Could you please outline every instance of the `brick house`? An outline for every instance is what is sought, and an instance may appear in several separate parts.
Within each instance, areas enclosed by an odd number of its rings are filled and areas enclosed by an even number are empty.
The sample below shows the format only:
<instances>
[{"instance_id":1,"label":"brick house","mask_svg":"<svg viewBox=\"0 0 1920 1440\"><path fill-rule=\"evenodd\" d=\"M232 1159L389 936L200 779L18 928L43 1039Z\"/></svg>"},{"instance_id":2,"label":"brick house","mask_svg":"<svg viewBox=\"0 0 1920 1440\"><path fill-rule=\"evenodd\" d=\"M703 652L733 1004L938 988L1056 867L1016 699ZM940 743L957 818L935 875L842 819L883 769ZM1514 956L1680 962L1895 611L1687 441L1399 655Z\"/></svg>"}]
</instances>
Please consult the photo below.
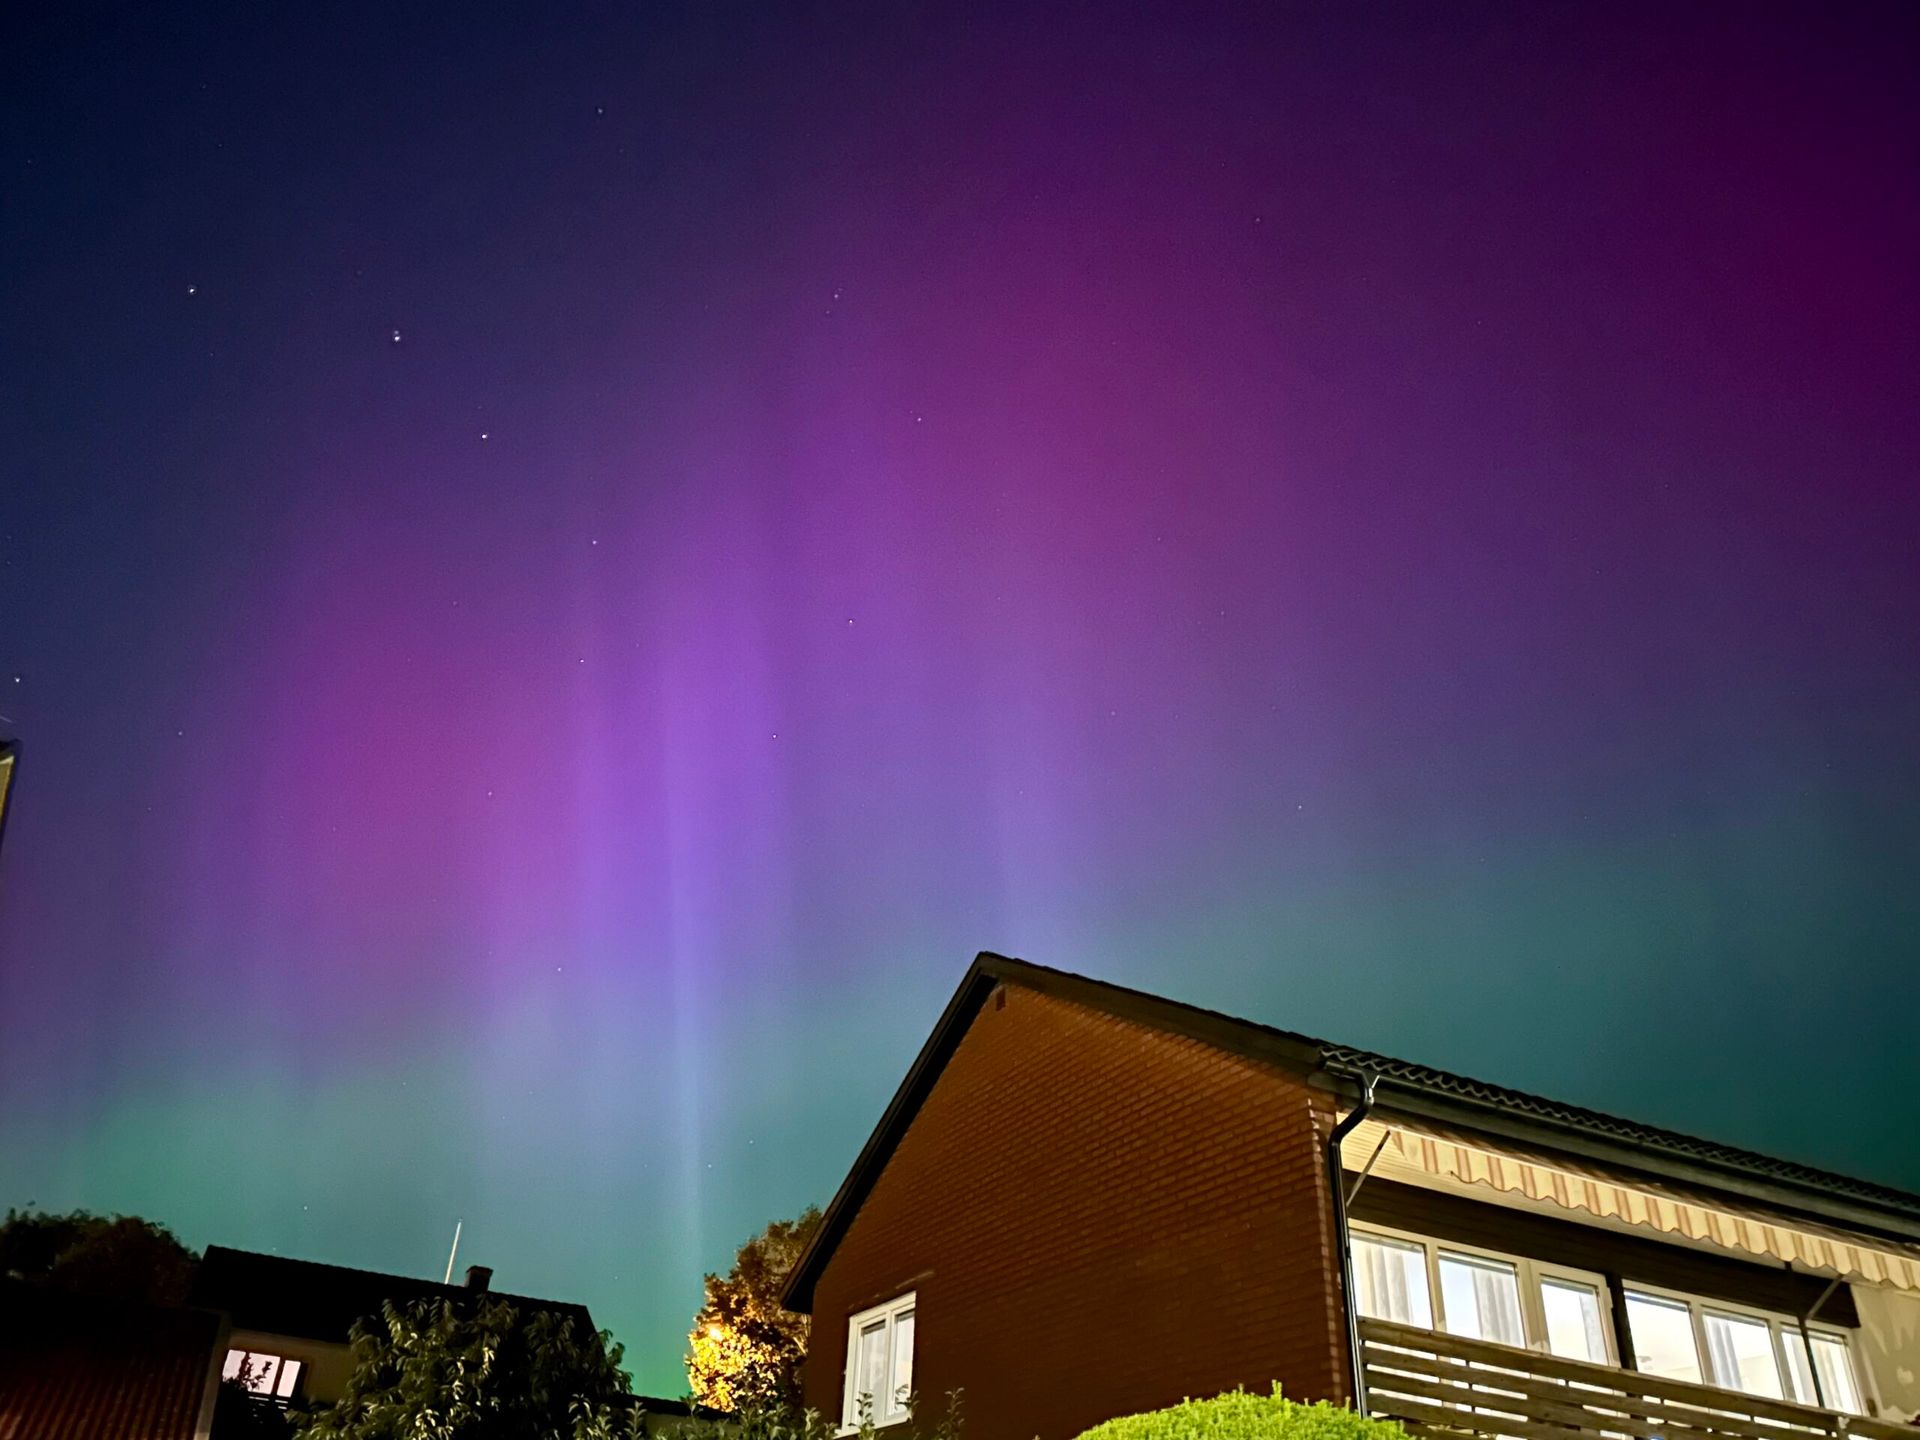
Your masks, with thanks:
<instances>
[{"instance_id":1,"label":"brick house","mask_svg":"<svg viewBox=\"0 0 1920 1440\"><path fill-rule=\"evenodd\" d=\"M213 1360L224 1378L242 1377L259 1400L284 1409L291 1403L329 1405L344 1393L352 1373L351 1330L361 1318L378 1319L386 1302L404 1306L424 1299L466 1302L489 1296L508 1301L523 1313L542 1311L562 1314L590 1333L594 1327L586 1306L491 1292L492 1269L468 1266L465 1285L444 1284L414 1277L376 1272L209 1245L196 1273L188 1304L224 1317L223 1341Z\"/></svg>"},{"instance_id":2,"label":"brick house","mask_svg":"<svg viewBox=\"0 0 1920 1440\"><path fill-rule=\"evenodd\" d=\"M907 1395L937 1413L944 1392L962 1388L969 1440L1066 1440L1097 1421L1239 1386L1352 1403L1448 1440L1805 1440L1839 1436L1915 1440L1904 1421L1920 1409L1920 1197L1621 1120L986 953L970 969L789 1277L787 1305L815 1319L804 1384L807 1403L850 1429L863 1406L883 1425L903 1419Z\"/></svg>"}]
</instances>

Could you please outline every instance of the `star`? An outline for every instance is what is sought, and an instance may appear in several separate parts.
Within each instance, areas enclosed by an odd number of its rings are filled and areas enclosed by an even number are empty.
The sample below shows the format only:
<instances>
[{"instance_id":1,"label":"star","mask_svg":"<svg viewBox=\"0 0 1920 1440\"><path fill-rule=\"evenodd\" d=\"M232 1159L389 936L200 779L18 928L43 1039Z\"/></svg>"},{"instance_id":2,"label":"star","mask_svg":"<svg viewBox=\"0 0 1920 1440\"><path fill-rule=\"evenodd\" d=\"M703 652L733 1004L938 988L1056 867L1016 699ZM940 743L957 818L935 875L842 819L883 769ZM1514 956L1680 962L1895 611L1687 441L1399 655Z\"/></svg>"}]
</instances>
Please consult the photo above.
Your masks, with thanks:
<instances>
[{"instance_id":1,"label":"star","mask_svg":"<svg viewBox=\"0 0 1920 1440\"><path fill-rule=\"evenodd\" d=\"M391 331L391 339L392 343L397 344L402 341L402 332L397 328Z\"/></svg>"},{"instance_id":2,"label":"star","mask_svg":"<svg viewBox=\"0 0 1920 1440\"><path fill-rule=\"evenodd\" d=\"M197 294L197 286L189 285L187 288L187 293L192 296Z\"/></svg>"},{"instance_id":3,"label":"star","mask_svg":"<svg viewBox=\"0 0 1920 1440\"><path fill-rule=\"evenodd\" d=\"M481 432L479 437L482 442L489 440L489 432Z\"/></svg>"}]
</instances>

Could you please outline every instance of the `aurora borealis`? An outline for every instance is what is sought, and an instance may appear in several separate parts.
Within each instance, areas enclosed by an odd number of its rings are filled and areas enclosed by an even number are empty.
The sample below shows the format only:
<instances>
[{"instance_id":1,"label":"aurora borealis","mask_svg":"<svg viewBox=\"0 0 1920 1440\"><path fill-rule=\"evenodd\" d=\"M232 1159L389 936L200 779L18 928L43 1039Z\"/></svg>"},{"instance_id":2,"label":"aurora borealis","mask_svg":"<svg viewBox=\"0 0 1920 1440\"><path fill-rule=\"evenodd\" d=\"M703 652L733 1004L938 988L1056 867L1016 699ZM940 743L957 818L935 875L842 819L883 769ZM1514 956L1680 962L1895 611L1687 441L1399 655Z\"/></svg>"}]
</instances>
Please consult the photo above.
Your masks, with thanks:
<instances>
[{"instance_id":1,"label":"aurora borealis","mask_svg":"<svg viewBox=\"0 0 1920 1440\"><path fill-rule=\"evenodd\" d=\"M456 1220L502 1289L581 1300L626 1343L639 1386L671 1395L700 1277L765 1220L829 1197L970 958L985 947L1912 1187L1920 975L1920 24L1911 6L954 5L486 7L14 11L0 24L0 730L23 743L0 877L0 1201L142 1212L205 1242L437 1274Z\"/></svg>"}]
</instances>

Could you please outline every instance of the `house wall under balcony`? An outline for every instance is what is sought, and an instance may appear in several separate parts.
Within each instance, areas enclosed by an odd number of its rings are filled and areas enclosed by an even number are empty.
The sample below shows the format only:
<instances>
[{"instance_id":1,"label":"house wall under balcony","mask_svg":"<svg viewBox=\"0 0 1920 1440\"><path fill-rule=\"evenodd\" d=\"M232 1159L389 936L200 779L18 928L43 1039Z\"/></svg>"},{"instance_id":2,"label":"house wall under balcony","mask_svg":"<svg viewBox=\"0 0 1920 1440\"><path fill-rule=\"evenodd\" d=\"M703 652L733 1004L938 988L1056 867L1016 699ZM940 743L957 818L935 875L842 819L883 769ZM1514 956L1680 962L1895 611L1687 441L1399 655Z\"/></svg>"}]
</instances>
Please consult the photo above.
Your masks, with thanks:
<instances>
[{"instance_id":1,"label":"house wall under balcony","mask_svg":"<svg viewBox=\"0 0 1920 1440\"><path fill-rule=\"evenodd\" d=\"M1850 1288L1859 1319L1859 1352L1870 1373L1884 1416L1912 1420L1920 1417L1920 1296L1887 1288L1859 1285Z\"/></svg>"}]
</instances>

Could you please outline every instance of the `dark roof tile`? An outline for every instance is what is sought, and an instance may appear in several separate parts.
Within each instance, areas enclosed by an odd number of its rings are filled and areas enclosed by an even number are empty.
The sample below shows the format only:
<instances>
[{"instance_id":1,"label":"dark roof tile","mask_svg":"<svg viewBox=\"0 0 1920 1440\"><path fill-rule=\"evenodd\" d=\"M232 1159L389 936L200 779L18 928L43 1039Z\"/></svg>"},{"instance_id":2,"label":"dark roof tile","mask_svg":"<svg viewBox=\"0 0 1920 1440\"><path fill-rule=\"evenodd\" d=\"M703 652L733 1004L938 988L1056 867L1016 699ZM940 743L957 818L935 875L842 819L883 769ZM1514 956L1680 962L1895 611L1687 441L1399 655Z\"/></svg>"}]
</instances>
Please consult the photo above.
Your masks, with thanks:
<instances>
[{"instance_id":1,"label":"dark roof tile","mask_svg":"<svg viewBox=\"0 0 1920 1440\"><path fill-rule=\"evenodd\" d=\"M200 1310L163 1308L76 1296L16 1281L0 1281L0 1436L5 1440L192 1440L210 1391L213 1355L220 1333L220 1317Z\"/></svg>"},{"instance_id":2,"label":"dark roof tile","mask_svg":"<svg viewBox=\"0 0 1920 1440\"><path fill-rule=\"evenodd\" d=\"M385 1302L404 1304L423 1299L470 1300L481 1294L507 1301L524 1310L545 1311L571 1316L591 1330L593 1322L585 1306L490 1291L480 1292L462 1286L210 1245L200 1265L190 1297L190 1303L230 1314L234 1328L345 1343L356 1320L379 1315Z\"/></svg>"}]
</instances>

